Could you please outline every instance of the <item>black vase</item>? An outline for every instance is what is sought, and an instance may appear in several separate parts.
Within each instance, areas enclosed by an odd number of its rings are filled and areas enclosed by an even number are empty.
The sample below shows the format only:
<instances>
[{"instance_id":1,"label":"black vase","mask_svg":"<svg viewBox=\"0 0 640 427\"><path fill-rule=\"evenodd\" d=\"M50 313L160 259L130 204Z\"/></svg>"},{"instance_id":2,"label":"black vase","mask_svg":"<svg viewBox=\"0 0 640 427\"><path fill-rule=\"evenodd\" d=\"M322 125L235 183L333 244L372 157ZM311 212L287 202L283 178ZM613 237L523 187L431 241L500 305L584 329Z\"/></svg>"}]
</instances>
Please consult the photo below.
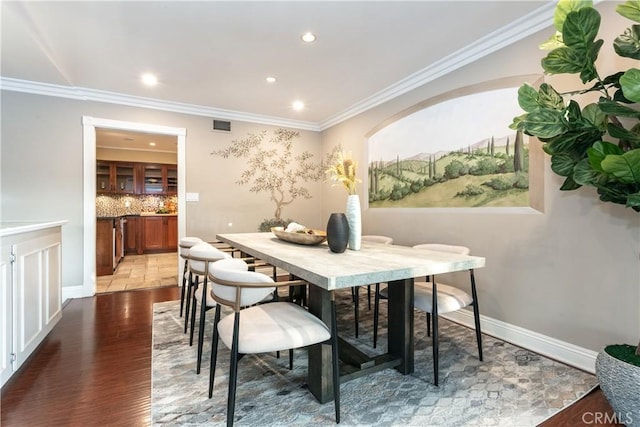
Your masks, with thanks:
<instances>
[{"instance_id":1,"label":"black vase","mask_svg":"<svg viewBox=\"0 0 640 427\"><path fill-rule=\"evenodd\" d=\"M332 213L327 224L327 242L331 251L337 253L343 253L346 249L349 238L349 225L345 213Z\"/></svg>"}]
</instances>

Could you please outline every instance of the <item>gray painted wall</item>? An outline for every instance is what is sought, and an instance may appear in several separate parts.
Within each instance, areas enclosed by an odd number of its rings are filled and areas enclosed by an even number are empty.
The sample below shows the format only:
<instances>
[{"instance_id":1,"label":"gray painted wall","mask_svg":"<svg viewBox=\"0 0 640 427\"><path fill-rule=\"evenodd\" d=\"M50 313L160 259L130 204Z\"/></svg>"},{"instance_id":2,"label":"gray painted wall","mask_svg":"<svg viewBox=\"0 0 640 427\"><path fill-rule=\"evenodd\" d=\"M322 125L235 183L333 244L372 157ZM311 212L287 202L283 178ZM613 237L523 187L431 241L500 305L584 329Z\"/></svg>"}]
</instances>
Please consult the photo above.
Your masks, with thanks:
<instances>
[{"instance_id":1,"label":"gray painted wall","mask_svg":"<svg viewBox=\"0 0 640 427\"><path fill-rule=\"evenodd\" d=\"M2 91L1 107L2 111L1 191L2 201L0 216L3 220L52 220L65 219L69 221L63 228L63 287L81 286L83 275L82 257L85 249L83 244L83 146L81 121L83 116L167 126L187 129L186 146L186 191L200 193L200 202L187 202L187 210L178 214L186 216L186 234L212 241L219 232L243 232L256 231L263 219L273 217L275 206L264 193L249 193L249 187L236 185L244 166L241 159L226 159L210 155L211 151L228 146L232 140L244 138L248 133L257 133L264 129L271 131L277 127L234 121L231 134L212 131L212 119L208 118L94 102L89 102L7 91ZM283 215L317 228L322 225L319 208L322 182L314 182L307 186L316 197L308 200L299 199L284 209ZM320 159L321 153L320 133L300 130L300 136L294 144L296 153L307 149Z\"/></svg>"},{"instance_id":2,"label":"gray painted wall","mask_svg":"<svg viewBox=\"0 0 640 427\"><path fill-rule=\"evenodd\" d=\"M600 203L593 189L584 189L574 192L560 192L561 179L550 171L547 156L544 176L545 212L513 213L486 213L481 210L441 211L425 209L365 209L366 191L362 183L358 189L363 207L363 233L389 235L399 244L408 245L429 242L445 242L469 246L473 254L486 256L487 266L477 272L481 313L492 318L596 351L606 344L617 342L637 343L640 335L640 215L629 209ZM360 160L359 175L366 176L366 135L386 120L422 101L458 88L503 77L541 73L539 62L543 55L536 45L548 38L549 30L513 45L409 93L377 107L323 132L323 150L329 150L338 141ZM335 211L344 211L345 193L334 188L324 188L323 217ZM612 4L599 4L605 24L615 19ZM468 277L457 274L449 280L468 287ZM603 57L601 61L611 67L614 59ZM560 83L575 87L575 81L564 80Z\"/></svg>"}]
</instances>

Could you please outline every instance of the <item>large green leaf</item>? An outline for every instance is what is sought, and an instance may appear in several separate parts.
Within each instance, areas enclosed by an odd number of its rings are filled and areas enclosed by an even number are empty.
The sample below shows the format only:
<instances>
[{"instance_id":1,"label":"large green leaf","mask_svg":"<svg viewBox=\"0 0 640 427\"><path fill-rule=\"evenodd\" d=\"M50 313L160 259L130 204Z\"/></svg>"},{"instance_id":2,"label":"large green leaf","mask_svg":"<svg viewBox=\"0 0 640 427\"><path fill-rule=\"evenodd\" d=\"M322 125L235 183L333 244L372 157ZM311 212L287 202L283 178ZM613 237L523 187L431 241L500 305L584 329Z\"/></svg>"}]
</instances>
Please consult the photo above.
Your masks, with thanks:
<instances>
[{"instance_id":1,"label":"large green leaf","mask_svg":"<svg viewBox=\"0 0 640 427\"><path fill-rule=\"evenodd\" d=\"M621 155L612 154L605 157L605 158L601 163L602 169L606 172L616 177L616 179L623 183L630 184L640 184L640 149L636 149L627 152Z\"/></svg>"},{"instance_id":2,"label":"large green leaf","mask_svg":"<svg viewBox=\"0 0 640 427\"><path fill-rule=\"evenodd\" d=\"M620 104L616 102L605 98L601 98L598 103L600 109L606 114L615 116L628 117L640 119L640 111L634 110L634 109Z\"/></svg>"},{"instance_id":3,"label":"large green leaf","mask_svg":"<svg viewBox=\"0 0 640 427\"><path fill-rule=\"evenodd\" d=\"M540 50L551 50L564 46L564 44L562 40L562 36L561 32L557 31L556 33L552 35L549 39L542 43L538 46Z\"/></svg>"},{"instance_id":4,"label":"large green leaf","mask_svg":"<svg viewBox=\"0 0 640 427\"><path fill-rule=\"evenodd\" d=\"M620 71L608 76L607 76L603 79L603 83L606 85L613 85L617 87L619 87L619 79L624 73L624 71ZM597 87L598 83L596 83Z\"/></svg>"},{"instance_id":5,"label":"large green leaf","mask_svg":"<svg viewBox=\"0 0 640 427\"><path fill-rule=\"evenodd\" d=\"M582 8L578 10L570 13L566 17L562 30L563 41L566 46L572 48L576 47L585 51L589 50L594 41L599 29L601 18L597 10L593 8Z\"/></svg>"},{"instance_id":6,"label":"large green leaf","mask_svg":"<svg viewBox=\"0 0 640 427\"><path fill-rule=\"evenodd\" d=\"M603 133L594 128L590 127L591 128L578 128L568 131L549 139L543 148L546 153L552 155L562 153L568 153L577 158L582 157L585 155L587 149L591 147L594 143L600 140Z\"/></svg>"},{"instance_id":7,"label":"large green leaf","mask_svg":"<svg viewBox=\"0 0 640 427\"><path fill-rule=\"evenodd\" d=\"M596 170L594 171L605 172L601 165L602 161L606 158L607 155L619 155L623 154L622 149L616 145L609 142L603 141L599 141L594 143L592 147L587 150L588 159L588 163L591 169Z\"/></svg>"},{"instance_id":8,"label":"large green leaf","mask_svg":"<svg viewBox=\"0 0 640 427\"><path fill-rule=\"evenodd\" d=\"M605 129L606 127L607 118L606 116L599 107L598 104L592 103L584 107L582 111L582 116L591 124L599 129Z\"/></svg>"},{"instance_id":9,"label":"large green leaf","mask_svg":"<svg viewBox=\"0 0 640 427\"><path fill-rule=\"evenodd\" d=\"M615 52L620 56L636 59L640 59L640 25L634 25L630 28L627 28L624 33L616 38L613 43Z\"/></svg>"},{"instance_id":10,"label":"large green leaf","mask_svg":"<svg viewBox=\"0 0 640 427\"><path fill-rule=\"evenodd\" d=\"M560 188L561 191L571 191L577 189L581 187L581 185L575 182L572 177L567 177L563 183Z\"/></svg>"},{"instance_id":11,"label":"large green leaf","mask_svg":"<svg viewBox=\"0 0 640 427\"><path fill-rule=\"evenodd\" d=\"M563 133L567 130L567 125L561 111L546 109L538 109L528 114L523 124L527 133L531 135L543 138L550 138Z\"/></svg>"},{"instance_id":12,"label":"large green leaf","mask_svg":"<svg viewBox=\"0 0 640 427\"><path fill-rule=\"evenodd\" d=\"M628 70L620 77L619 81L623 92L625 97L631 101L635 102L640 103L640 69L633 68Z\"/></svg>"},{"instance_id":13,"label":"large green leaf","mask_svg":"<svg viewBox=\"0 0 640 427\"><path fill-rule=\"evenodd\" d=\"M636 22L640 22L640 1L636 0L628 0L627 2L616 7L616 11L621 15Z\"/></svg>"},{"instance_id":14,"label":"large green leaf","mask_svg":"<svg viewBox=\"0 0 640 427\"><path fill-rule=\"evenodd\" d=\"M598 74L595 65L600 49L605 41L601 39L592 43L587 51L587 58L583 69L579 76L584 84L585 83L598 78Z\"/></svg>"},{"instance_id":15,"label":"large green leaf","mask_svg":"<svg viewBox=\"0 0 640 427\"><path fill-rule=\"evenodd\" d=\"M624 96L624 95L621 89L619 89L614 93L613 100L620 103L631 104L634 102L629 100Z\"/></svg>"},{"instance_id":16,"label":"large green leaf","mask_svg":"<svg viewBox=\"0 0 640 427\"><path fill-rule=\"evenodd\" d=\"M556 7L554 14L554 26L558 32L562 32L564 23L568 14L571 12L576 11L582 8L589 7L593 7L593 0L587 0L583 1L581 0L559 0Z\"/></svg>"},{"instance_id":17,"label":"large green leaf","mask_svg":"<svg viewBox=\"0 0 640 427\"><path fill-rule=\"evenodd\" d=\"M551 161L551 168L553 172L561 176L567 177L571 175L576 164L576 161L570 156L566 154L558 154L552 156Z\"/></svg>"},{"instance_id":18,"label":"large green leaf","mask_svg":"<svg viewBox=\"0 0 640 427\"><path fill-rule=\"evenodd\" d=\"M609 202L619 204L626 205L628 201L627 199L628 193L621 185L607 183L602 185L596 184L597 189L600 196L600 200L604 202Z\"/></svg>"},{"instance_id":19,"label":"large green leaf","mask_svg":"<svg viewBox=\"0 0 640 427\"><path fill-rule=\"evenodd\" d=\"M640 134L631 130L628 130L621 126L610 122L607 126L607 131L611 137L612 137L630 142L634 146L639 146L640 142Z\"/></svg>"},{"instance_id":20,"label":"large green leaf","mask_svg":"<svg viewBox=\"0 0 640 427\"><path fill-rule=\"evenodd\" d=\"M635 209L633 210L640 211L640 192L630 194L627 199L627 201L626 206L634 208Z\"/></svg>"},{"instance_id":21,"label":"large green leaf","mask_svg":"<svg viewBox=\"0 0 640 427\"><path fill-rule=\"evenodd\" d=\"M520 107L526 112L531 112L538 108L539 108L538 91L529 84L525 83L518 90L518 102Z\"/></svg>"},{"instance_id":22,"label":"large green leaf","mask_svg":"<svg viewBox=\"0 0 640 427\"><path fill-rule=\"evenodd\" d=\"M527 116L526 112L525 114L515 117L514 117L513 121L509 126L510 129L517 130L524 130L524 120L525 120Z\"/></svg>"},{"instance_id":23,"label":"large green leaf","mask_svg":"<svg viewBox=\"0 0 640 427\"><path fill-rule=\"evenodd\" d=\"M578 49L574 49L567 47L561 47L550 52L546 57L542 59L541 64L545 72L549 74L561 74L565 73L570 74L575 74L580 73L583 69L586 56L586 51L581 51Z\"/></svg>"},{"instance_id":24,"label":"large green leaf","mask_svg":"<svg viewBox=\"0 0 640 427\"><path fill-rule=\"evenodd\" d=\"M563 110L565 107L564 101L561 95L550 85L546 83L542 83L540 87L538 94L538 103L540 107L554 109L559 110Z\"/></svg>"},{"instance_id":25,"label":"large green leaf","mask_svg":"<svg viewBox=\"0 0 640 427\"><path fill-rule=\"evenodd\" d=\"M591 168L587 159L584 159L575 165L573 172L573 178L576 183L585 186L594 186L597 180L599 173Z\"/></svg>"}]
</instances>

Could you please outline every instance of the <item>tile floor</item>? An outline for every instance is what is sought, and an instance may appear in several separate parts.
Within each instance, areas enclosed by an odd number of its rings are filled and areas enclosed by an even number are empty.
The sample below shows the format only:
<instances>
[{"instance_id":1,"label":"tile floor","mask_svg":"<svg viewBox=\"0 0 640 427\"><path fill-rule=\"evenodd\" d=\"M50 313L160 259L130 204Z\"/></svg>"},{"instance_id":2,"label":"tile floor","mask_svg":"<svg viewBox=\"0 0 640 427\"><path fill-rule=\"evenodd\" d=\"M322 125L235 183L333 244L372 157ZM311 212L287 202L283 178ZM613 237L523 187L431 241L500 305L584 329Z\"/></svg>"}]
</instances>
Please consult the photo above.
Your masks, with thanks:
<instances>
[{"instance_id":1,"label":"tile floor","mask_svg":"<svg viewBox=\"0 0 640 427\"><path fill-rule=\"evenodd\" d=\"M176 252L169 253L138 255L128 255L121 261L113 275L101 276L97 278L97 293L113 292L136 289L149 288L173 285L177 285L178 281L178 256Z\"/></svg>"}]
</instances>

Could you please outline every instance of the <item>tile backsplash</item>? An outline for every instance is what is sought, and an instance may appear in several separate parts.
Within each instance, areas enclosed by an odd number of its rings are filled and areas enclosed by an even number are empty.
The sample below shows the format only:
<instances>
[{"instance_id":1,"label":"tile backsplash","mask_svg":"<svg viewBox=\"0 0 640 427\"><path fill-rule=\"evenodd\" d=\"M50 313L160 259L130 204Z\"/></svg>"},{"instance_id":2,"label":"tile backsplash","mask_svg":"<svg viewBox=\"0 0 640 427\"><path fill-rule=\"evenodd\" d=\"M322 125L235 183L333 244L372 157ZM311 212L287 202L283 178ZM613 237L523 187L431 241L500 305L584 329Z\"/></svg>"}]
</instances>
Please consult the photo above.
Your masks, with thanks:
<instances>
[{"instance_id":1,"label":"tile backsplash","mask_svg":"<svg viewBox=\"0 0 640 427\"><path fill-rule=\"evenodd\" d=\"M144 212L154 212L164 207L174 212L177 206L177 196L133 195L98 195L96 198L96 217L113 217L127 215L138 215Z\"/></svg>"}]
</instances>

